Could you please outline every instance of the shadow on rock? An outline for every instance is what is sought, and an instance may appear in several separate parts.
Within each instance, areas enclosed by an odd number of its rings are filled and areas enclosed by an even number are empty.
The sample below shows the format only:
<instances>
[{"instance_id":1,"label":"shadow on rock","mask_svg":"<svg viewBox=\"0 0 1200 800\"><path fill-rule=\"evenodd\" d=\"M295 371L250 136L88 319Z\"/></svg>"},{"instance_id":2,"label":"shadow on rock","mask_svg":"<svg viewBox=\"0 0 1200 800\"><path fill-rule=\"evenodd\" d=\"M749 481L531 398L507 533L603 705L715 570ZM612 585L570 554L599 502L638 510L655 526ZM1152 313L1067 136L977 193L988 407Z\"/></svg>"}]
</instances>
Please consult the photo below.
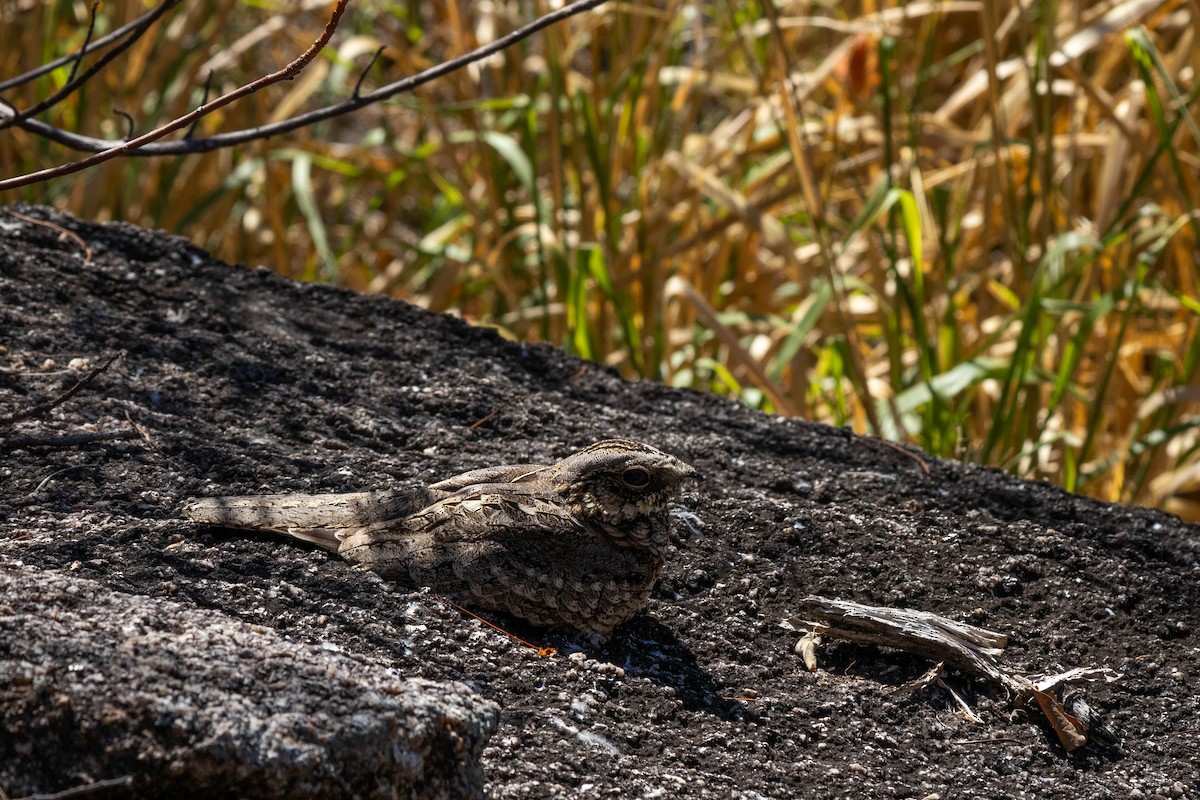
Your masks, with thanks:
<instances>
[{"instance_id":1,"label":"shadow on rock","mask_svg":"<svg viewBox=\"0 0 1200 800\"><path fill-rule=\"evenodd\" d=\"M710 675L698 662L691 649L669 628L643 611L617 629L605 642L576 637L564 641L562 650L568 652L575 646L588 657L611 663L624 669L626 674L647 678L658 685L672 689L676 697L687 710L708 712L724 720L753 719L755 715L742 703L729 697L730 692L719 687Z\"/></svg>"}]
</instances>

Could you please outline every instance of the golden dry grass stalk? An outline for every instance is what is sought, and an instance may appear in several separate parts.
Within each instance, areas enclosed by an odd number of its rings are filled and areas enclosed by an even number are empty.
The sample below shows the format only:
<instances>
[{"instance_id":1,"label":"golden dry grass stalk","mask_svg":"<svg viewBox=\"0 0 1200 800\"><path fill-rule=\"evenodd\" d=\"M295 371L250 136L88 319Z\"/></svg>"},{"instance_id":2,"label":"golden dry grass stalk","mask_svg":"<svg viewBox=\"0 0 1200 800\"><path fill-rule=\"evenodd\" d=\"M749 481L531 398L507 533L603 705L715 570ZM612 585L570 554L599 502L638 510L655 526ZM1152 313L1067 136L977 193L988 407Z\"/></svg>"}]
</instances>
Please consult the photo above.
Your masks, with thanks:
<instances>
[{"instance_id":1,"label":"golden dry grass stalk","mask_svg":"<svg viewBox=\"0 0 1200 800\"><path fill-rule=\"evenodd\" d=\"M84 175L14 194L94 218L117 218L182 232L224 258L403 298L529 339L546 339L636 375L733 394L752 405L909 439L938 454L981 460L1112 499L1159 504L1192 515L1200 500L1197 448L1197 166L1195 6L1177 0L1019 4L997 0L863 4L690 4L668 0L657 6L613 2L403 98L275 140L183 159L112 162ZM184 4L89 87L41 118L61 127L114 138L125 134L120 109L142 130L200 103L209 72L214 94L284 64L319 31L327 4ZM549 9L547 3L433 4L354 4L330 50L303 77L206 118L202 133L252 126L347 96L376 47L384 49L366 85L407 75L488 42ZM86 4L48 1L0 20L26 46L0 52L0 80L80 46L86 29ZM0 169L8 176L66 159L68 153L21 130L0 133ZM65 69L2 95L21 107L47 95L65 79ZM142 13L142 4L118 0L102 7L98 34Z\"/></svg>"}]
</instances>

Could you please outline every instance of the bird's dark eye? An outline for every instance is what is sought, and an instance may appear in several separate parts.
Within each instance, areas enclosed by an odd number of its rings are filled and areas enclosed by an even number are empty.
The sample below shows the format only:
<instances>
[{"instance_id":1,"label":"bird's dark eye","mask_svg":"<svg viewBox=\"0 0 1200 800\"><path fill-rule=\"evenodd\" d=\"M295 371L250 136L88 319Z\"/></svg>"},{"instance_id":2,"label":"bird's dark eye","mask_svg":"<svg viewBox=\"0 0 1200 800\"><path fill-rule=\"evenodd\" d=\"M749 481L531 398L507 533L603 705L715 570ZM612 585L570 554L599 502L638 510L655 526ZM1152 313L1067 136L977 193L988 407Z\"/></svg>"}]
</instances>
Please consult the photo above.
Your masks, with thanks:
<instances>
[{"instance_id":1,"label":"bird's dark eye","mask_svg":"<svg viewBox=\"0 0 1200 800\"><path fill-rule=\"evenodd\" d=\"M647 486L650 481L650 475L644 468L632 467L625 470L622 477L625 484L631 487L640 488Z\"/></svg>"}]
</instances>

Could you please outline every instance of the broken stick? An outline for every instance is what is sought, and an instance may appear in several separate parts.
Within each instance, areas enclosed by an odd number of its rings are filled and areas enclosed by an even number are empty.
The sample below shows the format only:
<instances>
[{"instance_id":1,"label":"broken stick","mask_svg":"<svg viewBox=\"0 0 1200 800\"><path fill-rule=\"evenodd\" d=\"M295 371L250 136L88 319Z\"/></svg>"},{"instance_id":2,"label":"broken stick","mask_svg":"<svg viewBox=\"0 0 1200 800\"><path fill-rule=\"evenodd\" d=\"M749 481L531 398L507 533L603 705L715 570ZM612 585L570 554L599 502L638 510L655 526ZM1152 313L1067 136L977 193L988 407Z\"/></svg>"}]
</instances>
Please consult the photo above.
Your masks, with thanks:
<instances>
[{"instance_id":1,"label":"broken stick","mask_svg":"<svg viewBox=\"0 0 1200 800\"><path fill-rule=\"evenodd\" d=\"M1095 680L1114 681L1118 676L1106 668L1079 668L1034 680L1001 667L997 659L1008 642L1005 635L923 611L874 606L818 597L808 597L799 602L803 613L786 621L785 627L856 642L897 649L951 665L968 674L1001 686L1013 697L1014 704L1020 706L1032 699L1039 705L1066 750L1070 752L1088 741L1090 728L1094 738L1102 743L1113 735L1088 714L1072 714L1059 698L1066 686Z\"/></svg>"}]
</instances>

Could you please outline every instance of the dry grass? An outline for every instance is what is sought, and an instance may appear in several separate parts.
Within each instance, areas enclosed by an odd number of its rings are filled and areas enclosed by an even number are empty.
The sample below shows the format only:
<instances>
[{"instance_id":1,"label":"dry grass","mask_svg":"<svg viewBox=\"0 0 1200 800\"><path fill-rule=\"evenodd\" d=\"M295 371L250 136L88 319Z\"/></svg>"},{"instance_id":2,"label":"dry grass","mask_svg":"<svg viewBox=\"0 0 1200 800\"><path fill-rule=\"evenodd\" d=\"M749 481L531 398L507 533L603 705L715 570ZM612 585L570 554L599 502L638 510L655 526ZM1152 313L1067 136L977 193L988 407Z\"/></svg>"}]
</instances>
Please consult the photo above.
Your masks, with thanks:
<instances>
[{"instance_id":1,"label":"dry grass","mask_svg":"<svg viewBox=\"0 0 1200 800\"><path fill-rule=\"evenodd\" d=\"M636 375L730 394L753 406L913 441L932 452L996 465L1102 497L1156 505L1200 519L1197 256L1200 133L1194 116L1197 60L1195 6L1173 0L1017 4L1007 0L946 0L879 9L874 3L690 4L668 0L657 6L615 2L405 99L277 141L180 160L113 162L86 174L4 197L52 203L86 217L124 219L183 233L227 259L392 295L499 327L515 337L550 341ZM140 131L197 103L209 69L220 92L301 53L321 26L326 5L213 1L182 6L156 38L143 42L86 92L42 119L107 137L124 132L114 107L133 115ZM332 48L307 75L206 120L211 131L252 125L347 95L376 45L387 49L367 81L392 80L486 42L546 10L545 3L353 4ZM83 40L84 3L49 3L6 12L7 36L32 45L0 52L0 78L65 52ZM0 173L11 175L64 159L61 149L12 130L0 133ZM140 3L116 0L101 9L110 28L140 13ZM26 105L61 83L60 73L7 98Z\"/></svg>"}]
</instances>

